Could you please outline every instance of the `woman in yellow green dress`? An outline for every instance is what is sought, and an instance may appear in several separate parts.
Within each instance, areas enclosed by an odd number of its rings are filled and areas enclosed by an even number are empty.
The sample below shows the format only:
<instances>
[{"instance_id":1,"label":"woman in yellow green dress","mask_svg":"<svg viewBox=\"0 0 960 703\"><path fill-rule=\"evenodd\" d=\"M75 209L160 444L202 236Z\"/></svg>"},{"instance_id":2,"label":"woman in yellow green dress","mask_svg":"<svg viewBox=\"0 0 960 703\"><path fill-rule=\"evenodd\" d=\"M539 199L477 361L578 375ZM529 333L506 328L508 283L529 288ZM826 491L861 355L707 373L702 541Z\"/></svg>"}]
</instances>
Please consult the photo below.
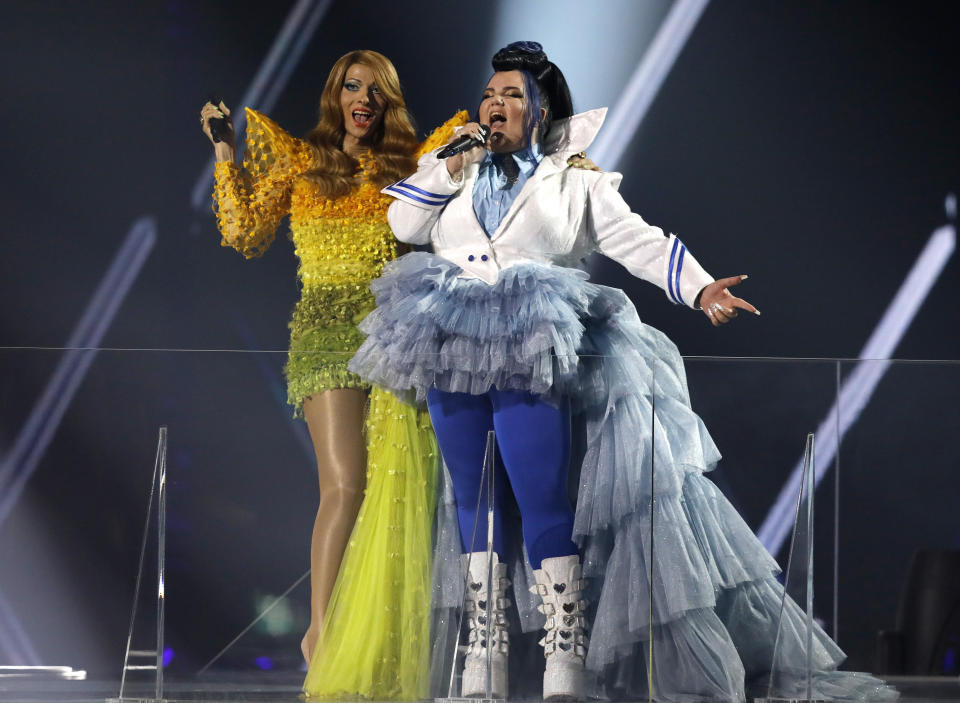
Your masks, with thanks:
<instances>
[{"instance_id":1,"label":"woman in yellow green dress","mask_svg":"<svg viewBox=\"0 0 960 703\"><path fill-rule=\"evenodd\" d=\"M308 696L360 695L372 698L416 699L425 696L428 682L431 524L438 454L426 414L367 384L346 368L363 337L355 325L376 307L368 285L399 252L385 215L392 199L379 193L381 188L416 171L416 156L448 142L456 125L466 123L466 113L459 114L419 145L392 62L377 52L361 50L345 54L334 64L321 97L319 124L303 140L292 137L266 116L247 108L246 150L242 167L235 163L235 147L227 106L207 103L201 111L203 130L214 143L216 162L215 206L223 244L251 259L265 253L283 217L289 216L303 294L293 313L289 359L286 368L289 402L306 420L316 452L321 497L311 542L311 623L301 645L309 667L304 689ZM226 119L226 137L217 143L211 136L210 119Z\"/></svg>"}]
</instances>

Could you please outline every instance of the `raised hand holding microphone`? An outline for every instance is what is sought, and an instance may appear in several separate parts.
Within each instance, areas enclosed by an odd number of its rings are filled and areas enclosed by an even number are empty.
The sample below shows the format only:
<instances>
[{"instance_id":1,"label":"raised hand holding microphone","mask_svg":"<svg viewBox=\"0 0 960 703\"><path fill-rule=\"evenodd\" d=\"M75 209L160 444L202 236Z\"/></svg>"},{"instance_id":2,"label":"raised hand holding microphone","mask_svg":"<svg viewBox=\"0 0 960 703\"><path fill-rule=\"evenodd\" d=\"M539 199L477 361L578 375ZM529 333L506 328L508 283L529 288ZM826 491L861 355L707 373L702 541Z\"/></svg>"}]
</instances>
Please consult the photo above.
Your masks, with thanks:
<instances>
[{"instance_id":1,"label":"raised hand holding microphone","mask_svg":"<svg viewBox=\"0 0 960 703\"><path fill-rule=\"evenodd\" d=\"M219 101L219 106L208 100L201 109L201 124L202 130L214 145L216 161L233 161L235 154L235 136L229 110L223 101ZM213 125L215 121L217 125L216 134L214 134Z\"/></svg>"},{"instance_id":2,"label":"raised hand holding microphone","mask_svg":"<svg viewBox=\"0 0 960 703\"><path fill-rule=\"evenodd\" d=\"M481 161L486 156L487 139L491 131L489 127L475 122L470 122L463 126L450 142L437 154L439 158L445 158L448 173L458 181L463 169L467 165ZM443 152L447 152L446 157Z\"/></svg>"},{"instance_id":3,"label":"raised hand holding microphone","mask_svg":"<svg viewBox=\"0 0 960 703\"><path fill-rule=\"evenodd\" d=\"M489 127L481 124L477 134L465 134L461 133L438 152L437 157L441 159L445 159L468 150L476 146L485 142L491 131Z\"/></svg>"}]
</instances>

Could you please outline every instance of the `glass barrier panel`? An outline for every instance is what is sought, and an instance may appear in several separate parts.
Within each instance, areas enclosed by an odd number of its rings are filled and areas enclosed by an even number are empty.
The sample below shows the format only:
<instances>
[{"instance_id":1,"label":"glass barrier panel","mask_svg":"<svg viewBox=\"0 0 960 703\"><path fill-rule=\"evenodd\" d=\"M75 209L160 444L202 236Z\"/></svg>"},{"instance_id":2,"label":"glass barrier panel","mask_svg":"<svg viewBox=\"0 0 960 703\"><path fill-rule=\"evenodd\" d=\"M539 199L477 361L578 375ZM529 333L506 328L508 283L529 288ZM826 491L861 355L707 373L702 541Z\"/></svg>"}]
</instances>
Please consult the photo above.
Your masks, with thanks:
<instances>
[{"instance_id":1,"label":"glass barrier panel","mask_svg":"<svg viewBox=\"0 0 960 703\"><path fill-rule=\"evenodd\" d=\"M672 406L692 416L674 438L672 455L659 461L673 464L682 481L679 527L669 532L657 531L659 553L683 554L687 577L673 576L664 610L672 615L670 626L677 634L660 652L687 651L679 664L660 654L661 667L675 677L667 694L712 697L805 698L809 655L808 636L828 624L832 608L833 494L815 493L818 516L826 504L827 519L813 521L813 492L801 493L805 440L833 404L836 394L836 365L830 360L726 359L697 357L686 359L681 396L689 390L690 403ZM678 568L663 555L657 562Z\"/></svg>"},{"instance_id":2,"label":"glass barrier panel","mask_svg":"<svg viewBox=\"0 0 960 703\"><path fill-rule=\"evenodd\" d=\"M18 404L3 403L3 472L5 507L0 528L0 593L8 605L2 631L20 633L16 640L4 638L3 655L11 663L64 664L87 673L86 685L107 697L118 695L160 425L168 426L164 645L162 655L165 698L176 700L202 689L241 688L254 680L261 689L297 696L306 669L299 645L309 621L310 599L305 573L309 569L310 537L317 506L317 469L309 434L280 394L285 353L66 351L0 351L0 373L17 391ZM143 582L141 595L152 594L156 617L156 569ZM140 604L137 635L150 611ZM153 696L152 687L134 686L129 692ZM199 672L219 654L213 666Z\"/></svg>"},{"instance_id":3,"label":"glass barrier panel","mask_svg":"<svg viewBox=\"0 0 960 703\"><path fill-rule=\"evenodd\" d=\"M502 487L496 485L505 478L502 462L497 460L496 433L492 430L483 433L484 446L481 466L473 473L475 501L471 507L464 505L458 512L469 516L464 524L447 526L442 529L469 529L469 533L461 535L464 551L455 561L455 572L462 572L460 583L461 596L457 607L441 617L457 622L454 636L443 638L445 651L438 651L434 661L439 662L437 674L440 691L436 701L478 700L503 700L507 694L509 639L507 624L507 555L500 545L495 544L495 533L502 533L502 529L496 527L502 516ZM437 566L442 569L443 555L438 555ZM440 468L450 477L445 466ZM460 499L465 501L465 495L460 493Z\"/></svg>"},{"instance_id":4,"label":"glass barrier panel","mask_svg":"<svg viewBox=\"0 0 960 703\"><path fill-rule=\"evenodd\" d=\"M784 700L799 701L821 700L814 696L814 643L818 635L814 617L813 589L815 489L815 435L809 433L805 444L797 492L796 509L791 534L787 560L783 575L784 580L776 622L776 635L769 668L770 673L765 698L755 698L756 702Z\"/></svg>"},{"instance_id":5,"label":"glass barrier panel","mask_svg":"<svg viewBox=\"0 0 960 703\"><path fill-rule=\"evenodd\" d=\"M584 652L584 696L624 695L649 701L678 690L695 696L714 689L764 693L779 622L775 616L761 626L741 618L752 597L767 605L776 588L760 571L775 572L750 534L786 568L805 436L816 432L812 615L819 629L838 638L852 670L952 672L958 657L948 617L925 662L907 661L902 652L913 636L910 593L951 569L958 490L952 477L959 413L954 412L960 365L816 360L690 358L629 365L626 359L590 359L584 379L619 373L625 382L588 385L583 397L570 397L570 495L576 497L574 535L581 565L540 579L532 568L516 499L506 501L505 588L509 656L507 696L536 697L544 691L544 639L559 651ZM102 698L117 697L159 430L168 427L163 696L171 701L226 694L274 700L296 700L308 669L300 646L311 621L311 539L320 496L316 451L307 426L287 403L283 375L287 352L1 350L4 403L0 403L0 664L67 667L49 687L85 686ZM392 588L392 579L364 592L364 618L393 623L403 594L417 592L423 615L405 643L424 638L429 647L393 646L394 657L427 652L430 681L414 681L432 696L448 696L451 653L459 636L457 607L463 594L457 508L449 476L435 470L418 475L419 488L388 472L379 484L366 477L369 524L407 501L435 495L404 529L418 530L432 574L419 564L420 589ZM413 443L439 461L425 413L405 415L395 399L369 397L387 418L405 417L402 434L372 433L385 449ZM678 644L710 632L712 651L733 651L706 680L685 667ZM396 573L400 550L389 538L364 554L354 573ZM388 646L365 636L361 647Z\"/></svg>"},{"instance_id":6,"label":"glass barrier panel","mask_svg":"<svg viewBox=\"0 0 960 703\"><path fill-rule=\"evenodd\" d=\"M841 509L838 537L841 556L839 575L839 643L849 655L848 667L891 675L960 675L960 624L956 586L960 581L960 552L957 548L957 516L960 503L960 482L957 477L960 412L956 409L960 388L960 362L910 362L906 361L843 361L842 374L845 392L841 397L841 424L846 429L839 452Z\"/></svg>"}]
</instances>

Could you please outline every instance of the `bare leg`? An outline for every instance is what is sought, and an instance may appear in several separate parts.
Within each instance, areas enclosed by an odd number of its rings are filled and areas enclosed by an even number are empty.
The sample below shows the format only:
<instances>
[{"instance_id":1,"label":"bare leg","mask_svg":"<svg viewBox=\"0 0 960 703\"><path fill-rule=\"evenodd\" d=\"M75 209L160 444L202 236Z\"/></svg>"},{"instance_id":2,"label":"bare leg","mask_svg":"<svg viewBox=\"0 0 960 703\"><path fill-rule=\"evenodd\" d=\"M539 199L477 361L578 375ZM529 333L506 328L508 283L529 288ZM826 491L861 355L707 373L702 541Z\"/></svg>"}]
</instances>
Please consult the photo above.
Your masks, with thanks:
<instances>
[{"instance_id":1,"label":"bare leg","mask_svg":"<svg viewBox=\"0 0 960 703\"><path fill-rule=\"evenodd\" d=\"M312 536L311 551L311 622L301 646L308 665L319 636L323 619L336 579L344 552L362 501L366 469L366 450L363 430L367 393L358 389L335 389L307 398L303 405L303 411L316 452L320 492L320 500Z\"/></svg>"}]
</instances>

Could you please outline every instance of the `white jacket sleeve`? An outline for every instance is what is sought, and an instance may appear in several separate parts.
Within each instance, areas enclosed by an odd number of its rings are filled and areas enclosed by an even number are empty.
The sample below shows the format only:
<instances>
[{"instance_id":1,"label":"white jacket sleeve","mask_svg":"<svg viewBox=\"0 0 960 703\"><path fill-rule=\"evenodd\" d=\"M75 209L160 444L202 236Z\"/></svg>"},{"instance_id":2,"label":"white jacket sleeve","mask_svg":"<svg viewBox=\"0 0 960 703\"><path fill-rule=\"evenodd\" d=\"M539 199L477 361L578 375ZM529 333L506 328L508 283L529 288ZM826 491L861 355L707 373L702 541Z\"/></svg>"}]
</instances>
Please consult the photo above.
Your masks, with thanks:
<instances>
[{"instance_id":1,"label":"white jacket sleeve","mask_svg":"<svg viewBox=\"0 0 960 703\"><path fill-rule=\"evenodd\" d=\"M460 190L461 184L451 178L444 162L439 160L432 151L419 159L417 172L412 175L384 188L381 192L397 199L388 208L388 221L394 234L399 240L414 244L426 244L430 242L430 232L447 202Z\"/></svg>"},{"instance_id":2,"label":"white jacket sleeve","mask_svg":"<svg viewBox=\"0 0 960 703\"><path fill-rule=\"evenodd\" d=\"M672 302L694 307L696 297L703 287L714 281L675 235L667 235L659 228L648 224L638 215L632 212L617 190L623 175L613 172L602 174L589 190L588 197L589 215L597 249L605 255L625 266L630 273L661 287Z\"/></svg>"}]
</instances>

